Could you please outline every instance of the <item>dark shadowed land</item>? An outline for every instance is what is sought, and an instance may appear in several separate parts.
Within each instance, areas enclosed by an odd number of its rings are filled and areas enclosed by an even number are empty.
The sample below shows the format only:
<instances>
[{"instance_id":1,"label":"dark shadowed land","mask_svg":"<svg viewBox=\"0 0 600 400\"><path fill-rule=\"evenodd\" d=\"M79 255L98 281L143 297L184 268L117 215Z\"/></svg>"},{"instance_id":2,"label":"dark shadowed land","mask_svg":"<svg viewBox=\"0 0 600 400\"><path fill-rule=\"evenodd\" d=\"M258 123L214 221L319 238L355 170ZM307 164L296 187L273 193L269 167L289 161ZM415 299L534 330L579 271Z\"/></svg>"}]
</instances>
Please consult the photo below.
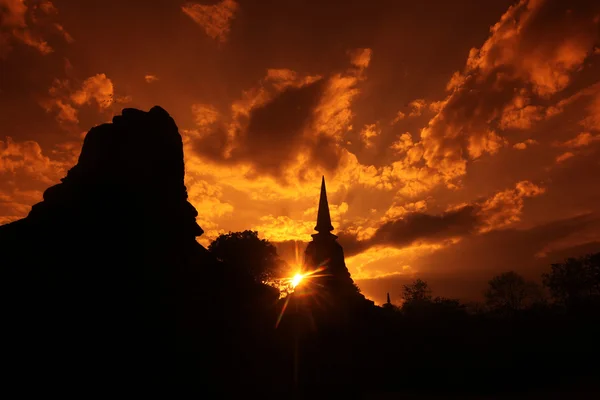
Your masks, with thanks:
<instances>
[{"instance_id":1,"label":"dark shadowed land","mask_svg":"<svg viewBox=\"0 0 600 400\"><path fill-rule=\"evenodd\" d=\"M551 296L546 298L514 271L491 278L484 305L467 307L454 299L432 297L426 282L419 280L403 288L404 302L400 308L389 302L380 308L362 296L345 266L343 249L333 234L323 179L314 238L305 251L303 278L288 297L279 300L279 291L256 277L262 263L252 264L254 248L227 247L227 243L243 243L246 237L264 249L260 261L275 256L268 245L249 234L228 236L207 249L195 241L204 231L194 220L198 213L187 200L181 137L173 119L159 106L147 112L127 108L110 123L93 128L86 136L78 163L59 184L46 190L43 202L34 205L28 217L0 227L1 281L3 312L3 358L10 367L10 380L30 389L49 380L53 386L94 388L143 383L145 389L168 381L224 396L251 391L266 394L296 391L311 398L331 393L340 398L385 398L427 398L590 398L597 392L600 321L600 262L597 254L549 267L545 280Z\"/></svg>"}]
</instances>

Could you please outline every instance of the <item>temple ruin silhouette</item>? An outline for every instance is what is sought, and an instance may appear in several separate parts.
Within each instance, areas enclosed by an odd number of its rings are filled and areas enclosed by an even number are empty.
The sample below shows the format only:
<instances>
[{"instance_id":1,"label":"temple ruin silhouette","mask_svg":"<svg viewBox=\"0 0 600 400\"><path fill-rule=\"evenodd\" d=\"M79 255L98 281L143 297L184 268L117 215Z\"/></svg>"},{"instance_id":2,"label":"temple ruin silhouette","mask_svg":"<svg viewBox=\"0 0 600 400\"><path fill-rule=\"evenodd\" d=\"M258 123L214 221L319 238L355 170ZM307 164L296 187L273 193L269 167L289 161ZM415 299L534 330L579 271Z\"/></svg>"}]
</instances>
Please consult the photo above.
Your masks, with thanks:
<instances>
[{"instance_id":1,"label":"temple ruin silhouette","mask_svg":"<svg viewBox=\"0 0 600 400\"><path fill-rule=\"evenodd\" d=\"M326 190L325 178L323 175L321 185L320 196L315 229L317 233L312 235L312 240L308 245L305 251L304 262L304 273L319 269L323 272L315 275L313 284L318 286L319 295L327 298L329 303L336 303L338 299L346 305L352 302L370 305L375 305L372 301L366 299L355 284L345 263L343 247L337 242L337 236L331 233L334 229L331 219Z\"/></svg>"}]
</instances>

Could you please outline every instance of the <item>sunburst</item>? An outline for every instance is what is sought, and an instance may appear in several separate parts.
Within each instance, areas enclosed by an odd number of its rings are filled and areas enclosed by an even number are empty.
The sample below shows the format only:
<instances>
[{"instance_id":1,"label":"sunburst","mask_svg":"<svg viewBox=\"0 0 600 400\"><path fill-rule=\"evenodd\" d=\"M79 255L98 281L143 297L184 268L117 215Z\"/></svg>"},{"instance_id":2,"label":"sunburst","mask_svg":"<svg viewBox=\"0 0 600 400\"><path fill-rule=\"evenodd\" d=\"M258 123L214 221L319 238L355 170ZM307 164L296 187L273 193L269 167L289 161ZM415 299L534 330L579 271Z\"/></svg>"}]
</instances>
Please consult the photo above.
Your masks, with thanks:
<instances>
[{"instance_id":1,"label":"sunburst","mask_svg":"<svg viewBox=\"0 0 600 400\"><path fill-rule=\"evenodd\" d=\"M320 285L316 280L321 277L329 276L329 274L323 273L325 271L328 260L326 260L314 270L302 273L301 268L292 276L288 278L284 278L283 281L291 287L292 289L286 298L281 310L278 316L276 324L276 328L278 327L287 308L292 295L300 297L316 296ZM299 288L303 288L299 293L295 290Z\"/></svg>"}]
</instances>

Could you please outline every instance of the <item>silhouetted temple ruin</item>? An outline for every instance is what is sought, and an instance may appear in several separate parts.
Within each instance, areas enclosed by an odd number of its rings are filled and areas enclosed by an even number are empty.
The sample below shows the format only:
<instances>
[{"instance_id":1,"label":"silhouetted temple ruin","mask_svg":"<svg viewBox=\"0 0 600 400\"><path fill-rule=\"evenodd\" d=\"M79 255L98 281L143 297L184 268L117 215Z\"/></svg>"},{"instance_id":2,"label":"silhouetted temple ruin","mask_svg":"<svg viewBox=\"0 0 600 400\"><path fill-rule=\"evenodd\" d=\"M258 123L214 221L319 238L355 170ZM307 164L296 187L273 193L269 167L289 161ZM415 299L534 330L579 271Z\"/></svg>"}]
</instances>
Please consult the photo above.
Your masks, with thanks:
<instances>
[{"instance_id":1,"label":"silhouetted temple ruin","mask_svg":"<svg viewBox=\"0 0 600 400\"><path fill-rule=\"evenodd\" d=\"M322 180L317 219L315 229L317 233L311 235L313 239L308 245L305 251L304 267L307 272L322 268L322 272L316 274L311 284L318 286L319 295L328 299L328 303L335 302L332 300L343 300L346 305L353 300L373 304L373 302L365 299L353 281L345 263L343 248L337 241L337 236L331 233L334 229L331 222L325 183L324 176Z\"/></svg>"}]
</instances>

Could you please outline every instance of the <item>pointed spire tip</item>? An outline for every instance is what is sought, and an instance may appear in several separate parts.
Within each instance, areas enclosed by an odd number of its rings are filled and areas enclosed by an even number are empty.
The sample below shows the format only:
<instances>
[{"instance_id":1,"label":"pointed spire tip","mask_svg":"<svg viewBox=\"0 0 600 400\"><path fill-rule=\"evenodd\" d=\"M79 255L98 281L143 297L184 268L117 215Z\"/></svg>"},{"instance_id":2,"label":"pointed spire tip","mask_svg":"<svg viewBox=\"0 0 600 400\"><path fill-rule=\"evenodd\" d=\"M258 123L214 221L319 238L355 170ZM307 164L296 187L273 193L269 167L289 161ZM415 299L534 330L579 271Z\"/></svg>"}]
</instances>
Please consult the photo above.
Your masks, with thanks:
<instances>
[{"instance_id":1,"label":"pointed spire tip","mask_svg":"<svg viewBox=\"0 0 600 400\"><path fill-rule=\"evenodd\" d=\"M331 223L330 213L329 210L327 196L326 192L325 179L324 174L322 178L321 190L319 204L317 219L317 223L314 229L319 232L330 232L334 229Z\"/></svg>"}]
</instances>

